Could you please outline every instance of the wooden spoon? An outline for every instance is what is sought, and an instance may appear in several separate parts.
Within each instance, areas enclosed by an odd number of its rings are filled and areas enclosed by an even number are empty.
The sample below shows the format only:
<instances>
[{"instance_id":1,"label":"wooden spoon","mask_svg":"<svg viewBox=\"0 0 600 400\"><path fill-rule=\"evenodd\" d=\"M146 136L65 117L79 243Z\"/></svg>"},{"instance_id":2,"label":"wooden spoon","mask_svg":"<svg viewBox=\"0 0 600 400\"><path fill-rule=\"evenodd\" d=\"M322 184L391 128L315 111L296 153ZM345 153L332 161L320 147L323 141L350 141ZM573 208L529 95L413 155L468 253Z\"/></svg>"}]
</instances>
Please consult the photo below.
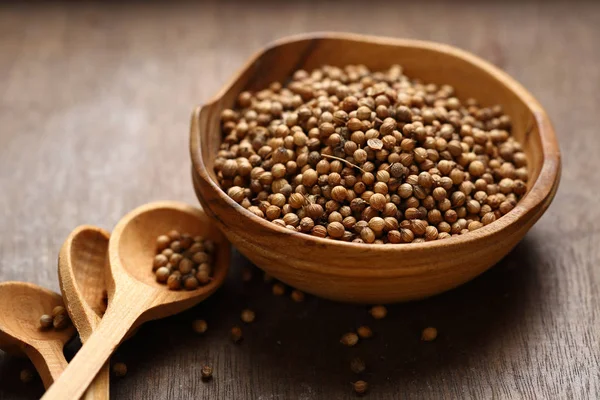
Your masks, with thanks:
<instances>
[{"instance_id":1,"label":"wooden spoon","mask_svg":"<svg viewBox=\"0 0 600 400\"><path fill-rule=\"evenodd\" d=\"M108 253L109 233L102 229L91 226L78 226L66 239L59 253L58 266L59 280L62 294L70 316L79 333L82 343L86 343L98 325L106 308L103 296L106 286L105 278L108 260ZM110 373L109 364L107 361L83 396L85 400L109 400L109 385Z\"/></svg>"},{"instance_id":2,"label":"wooden spoon","mask_svg":"<svg viewBox=\"0 0 600 400\"><path fill-rule=\"evenodd\" d=\"M15 355L24 353L31 359L41 378L45 387L48 388L61 374L67 366L62 347L76 334L73 324L61 330L54 329L42 330L38 321L43 314L51 314L54 307L64 305L61 296L54 292L31 283L19 282L2 282L0 286L0 303L3 311L0 315L0 348Z\"/></svg>"},{"instance_id":3,"label":"wooden spoon","mask_svg":"<svg viewBox=\"0 0 600 400\"><path fill-rule=\"evenodd\" d=\"M202 210L177 202L157 202L141 206L123 217L114 230L109 241L108 295L109 299L108 308L97 328L73 359L62 375L42 398L48 400L77 399L82 395L101 368L124 338L132 329L149 320L158 319L175 314L195 305L214 293L223 282L228 271L230 255L230 244ZM174 229L194 235L201 235L215 242L216 249L212 282L193 291L170 291L165 285L157 283L152 268L152 263L155 253L157 237Z\"/></svg>"}]
</instances>

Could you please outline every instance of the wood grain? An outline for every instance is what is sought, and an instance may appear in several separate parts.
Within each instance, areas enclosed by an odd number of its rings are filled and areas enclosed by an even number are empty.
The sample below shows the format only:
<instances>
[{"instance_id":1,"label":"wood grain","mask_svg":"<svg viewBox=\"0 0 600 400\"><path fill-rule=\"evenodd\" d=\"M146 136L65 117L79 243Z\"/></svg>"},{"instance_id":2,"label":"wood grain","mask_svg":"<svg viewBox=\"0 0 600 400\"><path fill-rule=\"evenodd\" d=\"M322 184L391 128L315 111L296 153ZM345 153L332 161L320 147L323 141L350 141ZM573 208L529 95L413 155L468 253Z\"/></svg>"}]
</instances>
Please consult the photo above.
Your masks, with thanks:
<instances>
[{"instance_id":1,"label":"wood grain","mask_svg":"<svg viewBox=\"0 0 600 400\"><path fill-rule=\"evenodd\" d=\"M597 131L597 107L600 102L600 6L595 2L439 2L395 4L384 2L256 2L250 7L239 1L199 3L1 3L0 8L0 124L0 280L28 280L58 291L56 260L62 241L74 227L87 222L111 230L122 215L144 202L171 198L195 204L187 146L190 111L213 95L251 54L270 41L289 34L317 30L338 30L440 41L469 50L509 72L539 99L554 123L563 156L562 185L550 209L514 250L497 266L466 286L429 300L390 307L388 319L372 322L364 307L341 305L309 297L302 305L285 298L274 298L260 278L242 285L238 268L249 263L235 253L229 280L212 299L181 315L145 325L136 336L122 345L112 360L128 363L128 376L110 381L113 399L157 398L266 399L354 399L349 382L355 378L347 365L353 356L363 356L370 369L364 378L372 384L371 399L415 398L586 399L600 396L600 247L600 210L597 205L600 140ZM19 382L19 370L28 363L0 352L0 399L34 399L43 394L42 382L26 385ZM351 350L337 344L340 335L362 323L370 324L377 336ZM226 335L246 306L257 311L256 323L243 327L245 340L237 346ZM431 324L441 332L437 342L419 343L420 330ZM189 327L192 318L206 318L210 327L205 336L196 336ZM198 372L204 363L214 366L214 380L202 383Z\"/></svg>"}]
</instances>

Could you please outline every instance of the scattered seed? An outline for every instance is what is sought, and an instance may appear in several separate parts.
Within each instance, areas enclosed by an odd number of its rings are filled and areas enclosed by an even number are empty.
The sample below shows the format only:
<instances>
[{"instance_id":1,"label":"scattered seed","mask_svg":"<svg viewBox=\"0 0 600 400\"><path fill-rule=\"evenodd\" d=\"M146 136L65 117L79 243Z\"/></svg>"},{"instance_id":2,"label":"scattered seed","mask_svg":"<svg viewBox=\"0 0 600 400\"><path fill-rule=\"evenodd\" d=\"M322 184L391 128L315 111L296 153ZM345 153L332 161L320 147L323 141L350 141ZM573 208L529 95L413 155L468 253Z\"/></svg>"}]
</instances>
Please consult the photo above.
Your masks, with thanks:
<instances>
[{"instance_id":1,"label":"scattered seed","mask_svg":"<svg viewBox=\"0 0 600 400\"><path fill-rule=\"evenodd\" d=\"M352 358L350 365L351 371L357 374L363 373L366 369L366 364L361 358L357 357L353 359Z\"/></svg>"},{"instance_id":2,"label":"scattered seed","mask_svg":"<svg viewBox=\"0 0 600 400\"><path fill-rule=\"evenodd\" d=\"M291 293L291 295L290 296L293 301L298 303L303 302L305 298L305 294L303 292L296 289L294 289Z\"/></svg>"},{"instance_id":3,"label":"scattered seed","mask_svg":"<svg viewBox=\"0 0 600 400\"><path fill-rule=\"evenodd\" d=\"M436 339L438 334L437 329L433 327L427 327L422 331L421 338L422 341L432 341Z\"/></svg>"},{"instance_id":4,"label":"scattered seed","mask_svg":"<svg viewBox=\"0 0 600 400\"><path fill-rule=\"evenodd\" d=\"M372 329L367 326L360 326L357 330L358 336L362 339L367 339L372 337L373 335Z\"/></svg>"},{"instance_id":5,"label":"scattered seed","mask_svg":"<svg viewBox=\"0 0 600 400\"><path fill-rule=\"evenodd\" d=\"M246 323L252 323L255 319L255 312L249 309L244 309L241 314L241 320Z\"/></svg>"},{"instance_id":6,"label":"scattered seed","mask_svg":"<svg viewBox=\"0 0 600 400\"><path fill-rule=\"evenodd\" d=\"M233 342L237 343L241 341L243 337L242 334L242 329L238 326L234 326L231 330L231 338L233 341Z\"/></svg>"},{"instance_id":7,"label":"scattered seed","mask_svg":"<svg viewBox=\"0 0 600 400\"><path fill-rule=\"evenodd\" d=\"M340 343L341 343L346 346L351 347L355 346L358 342L359 338L357 334L355 333L350 332L343 335L341 339L340 338Z\"/></svg>"},{"instance_id":8,"label":"scattered seed","mask_svg":"<svg viewBox=\"0 0 600 400\"><path fill-rule=\"evenodd\" d=\"M366 393L368 389L368 383L362 380L358 380L360 381L357 381L352 384L353 386L354 391L358 394L361 395Z\"/></svg>"},{"instance_id":9,"label":"scattered seed","mask_svg":"<svg viewBox=\"0 0 600 400\"><path fill-rule=\"evenodd\" d=\"M192 324L192 325L194 332L201 334L205 333L207 331L208 325L207 327L207 322L204 320L198 319L200 320L194 320Z\"/></svg>"},{"instance_id":10,"label":"scattered seed","mask_svg":"<svg viewBox=\"0 0 600 400\"><path fill-rule=\"evenodd\" d=\"M275 283L272 288L272 291L275 296L281 296L285 294L285 286L281 283Z\"/></svg>"},{"instance_id":11,"label":"scattered seed","mask_svg":"<svg viewBox=\"0 0 600 400\"><path fill-rule=\"evenodd\" d=\"M377 305L372 307L369 312L370 312L371 316L376 319L382 319L386 317L387 315L387 309L385 306L381 305Z\"/></svg>"},{"instance_id":12,"label":"scattered seed","mask_svg":"<svg viewBox=\"0 0 600 400\"><path fill-rule=\"evenodd\" d=\"M35 376L32 370L26 368L20 371L20 379L22 383L29 383L33 380Z\"/></svg>"},{"instance_id":13,"label":"scattered seed","mask_svg":"<svg viewBox=\"0 0 600 400\"><path fill-rule=\"evenodd\" d=\"M201 370L201 375L203 380L208 380L212 379L213 374L213 370L212 367L205 365L204 365Z\"/></svg>"},{"instance_id":14,"label":"scattered seed","mask_svg":"<svg viewBox=\"0 0 600 400\"><path fill-rule=\"evenodd\" d=\"M113 374L117 377L124 377L127 373L127 368L126 364L121 362L117 362L112 366Z\"/></svg>"}]
</instances>

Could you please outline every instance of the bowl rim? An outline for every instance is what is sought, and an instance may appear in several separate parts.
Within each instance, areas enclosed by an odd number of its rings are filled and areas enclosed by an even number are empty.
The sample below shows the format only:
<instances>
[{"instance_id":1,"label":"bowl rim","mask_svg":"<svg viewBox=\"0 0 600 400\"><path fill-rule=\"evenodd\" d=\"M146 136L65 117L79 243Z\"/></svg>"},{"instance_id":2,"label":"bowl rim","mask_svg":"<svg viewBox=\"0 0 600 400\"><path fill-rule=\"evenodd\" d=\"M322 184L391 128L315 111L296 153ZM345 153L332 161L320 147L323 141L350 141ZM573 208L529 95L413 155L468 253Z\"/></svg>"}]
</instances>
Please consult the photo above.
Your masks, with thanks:
<instances>
[{"instance_id":1,"label":"bowl rim","mask_svg":"<svg viewBox=\"0 0 600 400\"><path fill-rule=\"evenodd\" d=\"M370 249L390 253L446 249L450 246L462 246L498 234L516 224L524 218L540 217L550 204L557 190L560 179L561 165L560 151L550 119L540 103L519 83L505 72L474 54L450 45L431 41L377 36L340 32L312 32L287 36L271 42L253 54L219 91L202 106L198 106L193 110L189 144L193 178L200 178L207 182L222 200L242 216L247 217L263 229L293 238L311 242L316 245L329 246L339 246L340 250L365 250ZM204 110L218 102L235 84L241 75L258 61L269 51L280 46L303 41L332 39L407 47L412 47L437 52L461 59L482 70L508 88L529 108L538 127L542 151L542 167L532 187L511 211L492 223L466 234L456 235L446 239L419 243L397 244L373 244L348 242L323 238L281 227L255 215L231 199L208 174L200 153L201 128L198 123L200 115ZM544 206L538 216L538 208L541 204Z\"/></svg>"}]
</instances>

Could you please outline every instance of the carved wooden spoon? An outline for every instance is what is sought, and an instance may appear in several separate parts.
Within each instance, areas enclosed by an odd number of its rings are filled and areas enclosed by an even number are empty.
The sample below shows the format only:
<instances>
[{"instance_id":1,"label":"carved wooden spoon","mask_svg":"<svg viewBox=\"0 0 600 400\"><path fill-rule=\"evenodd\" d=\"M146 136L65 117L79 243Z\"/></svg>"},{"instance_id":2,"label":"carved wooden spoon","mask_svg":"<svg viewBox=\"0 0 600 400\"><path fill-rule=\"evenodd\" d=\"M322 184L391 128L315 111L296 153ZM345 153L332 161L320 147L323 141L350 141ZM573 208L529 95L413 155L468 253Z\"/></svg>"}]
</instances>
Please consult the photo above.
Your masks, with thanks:
<instances>
[{"instance_id":1,"label":"carved wooden spoon","mask_svg":"<svg viewBox=\"0 0 600 400\"><path fill-rule=\"evenodd\" d=\"M77 399L82 395L98 372L127 334L132 329L149 320L163 318L180 312L197 304L215 292L225 279L229 265L230 255L230 246L228 241L205 214L202 210L177 202L156 202L139 207L122 218L113 231L109 241L109 253L108 308L97 328L73 359L59 379L52 385L43 398L47 400ZM156 282L152 267L157 237L174 229L194 235L201 235L214 241L216 246L213 280L207 285L192 291L170 291L166 286Z\"/></svg>"},{"instance_id":2,"label":"carved wooden spoon","mask_svg":"<svg viewBox=\"0 0 600 400\"><path fill-rule=\"evenodd\" d=\"M0 315L0 348L10 353L17 354L25 353L32 361L47 389L59 376L67 366L62 347L76 334L73 324L59 331L53 328L45 330L40 327L40 317L44 314L51 314L54 307L63 305L63 301L60 295L47 289L30 283L20 282L2 282L0 286L0 304L2 304L2 311Z\"/></svg>"},{"instance_id":3,"label":"carved wooden spoon","mask_svg":"<svg viewBox=\"0 0 600 400\"><path fill-rule=\"evenodd\" d=\"M61 290L69 315L79 333L82 343L86 343L89 338L97 327L106 309L104 294L106 287L105 277L108 266L108 253L109 233L102 229L92 226L80 226L71 232L65 241L59 253L58 268L59 279ZM110 374L109 364L107 361L83 396L85 400L109 400Z\"/></svg>"}]
</instances>

